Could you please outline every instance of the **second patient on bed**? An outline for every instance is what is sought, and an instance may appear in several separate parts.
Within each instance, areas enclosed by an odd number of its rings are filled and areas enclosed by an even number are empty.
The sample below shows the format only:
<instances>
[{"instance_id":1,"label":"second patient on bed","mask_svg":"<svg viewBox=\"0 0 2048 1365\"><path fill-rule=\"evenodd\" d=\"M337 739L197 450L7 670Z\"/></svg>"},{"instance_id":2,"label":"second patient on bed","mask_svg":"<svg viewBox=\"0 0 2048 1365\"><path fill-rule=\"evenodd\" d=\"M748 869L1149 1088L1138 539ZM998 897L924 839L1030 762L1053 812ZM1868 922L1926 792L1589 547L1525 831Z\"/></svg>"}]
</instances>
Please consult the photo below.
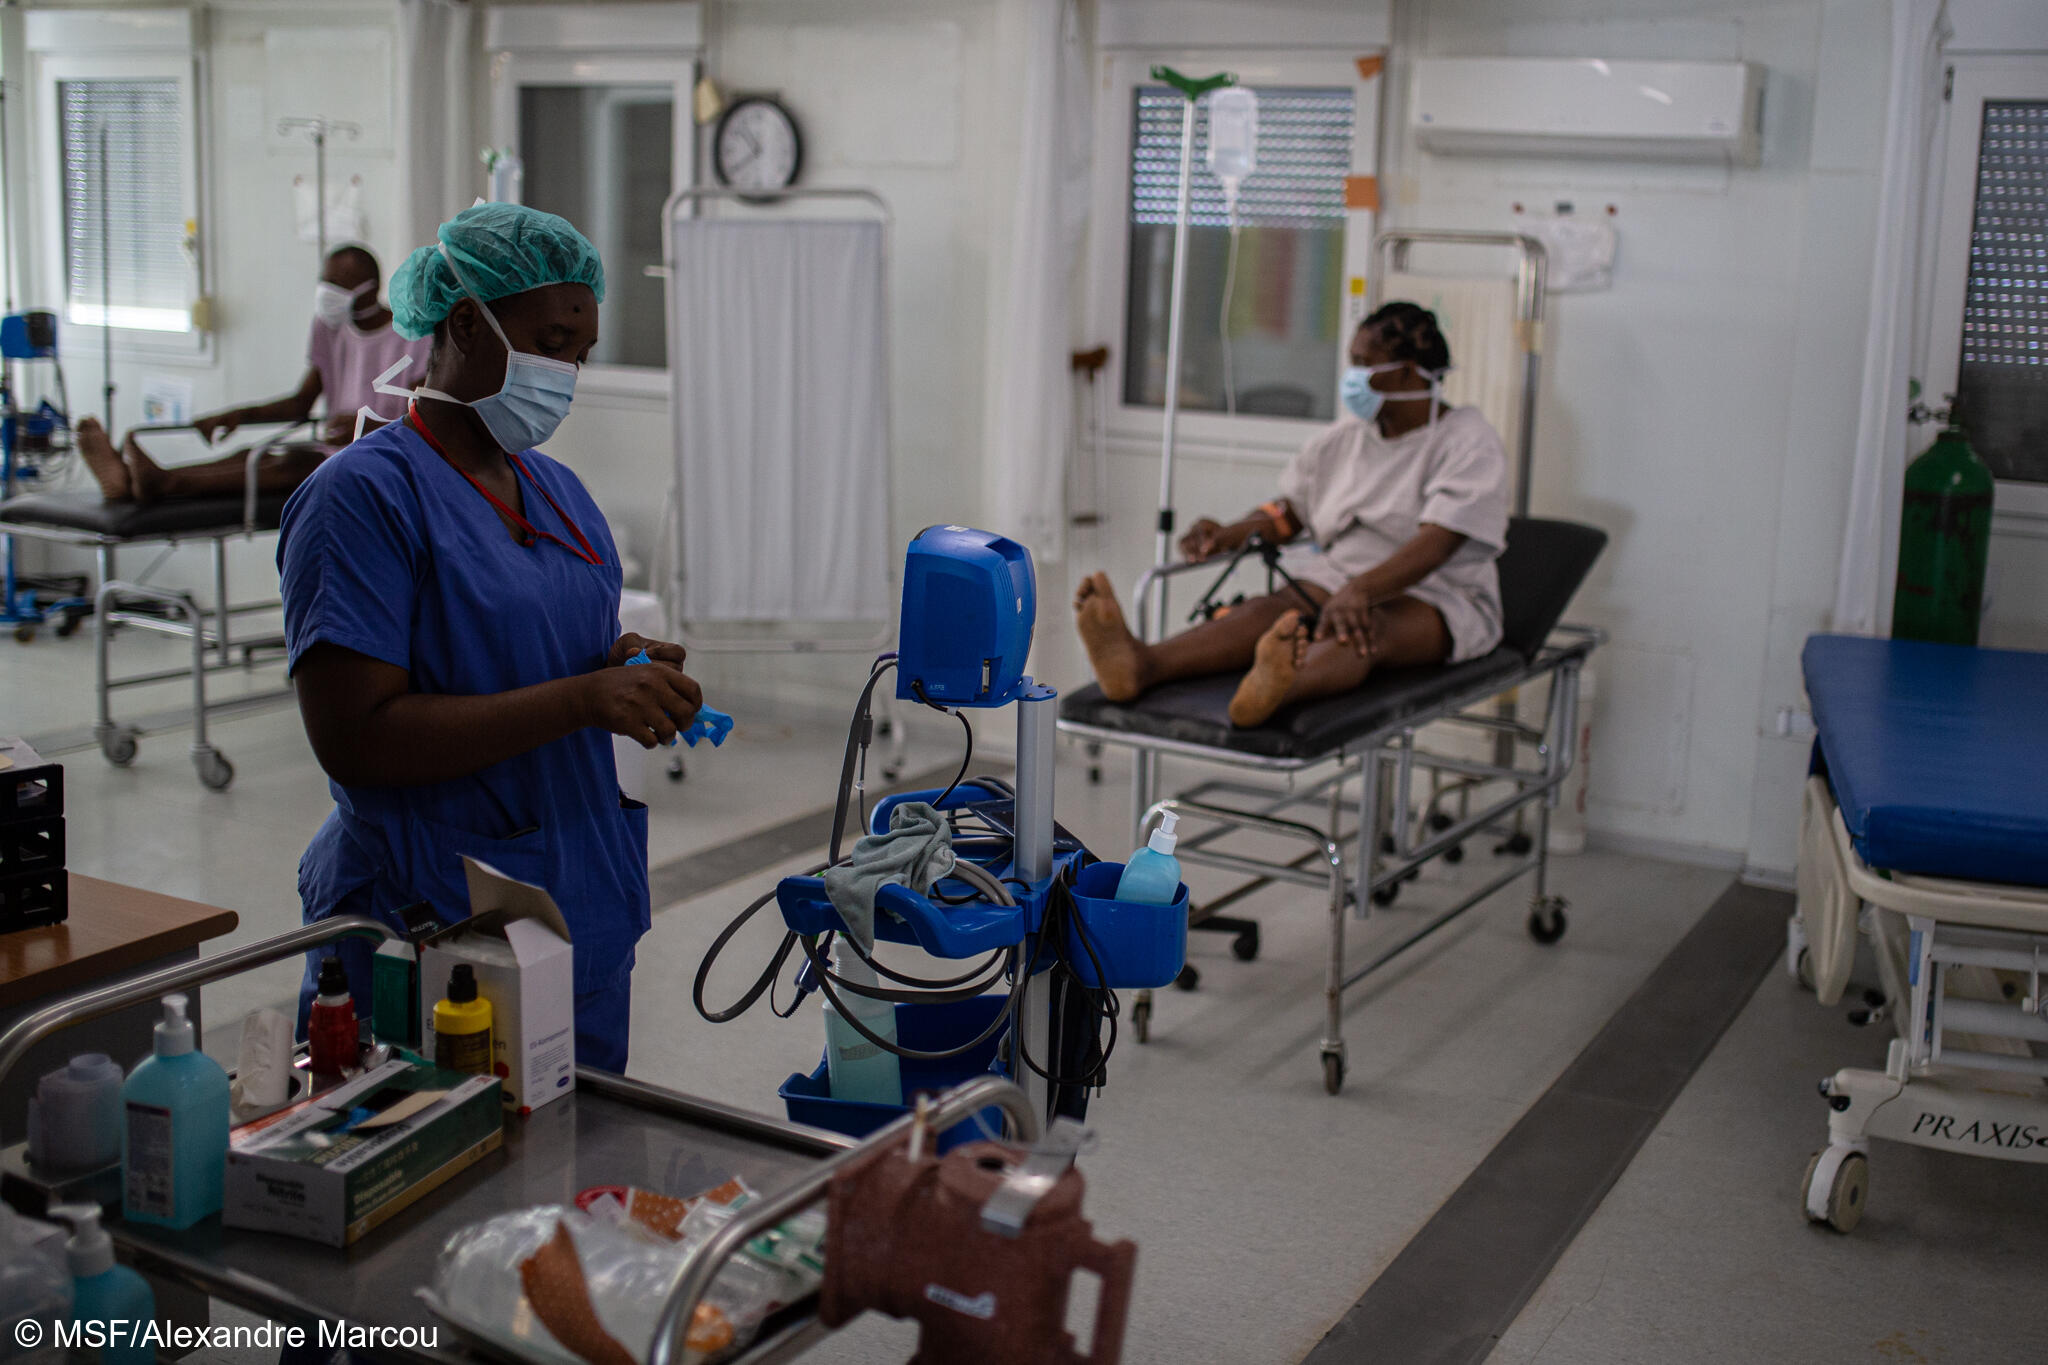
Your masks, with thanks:
<instances>
[{"instance_id":1,"label":"second patient on bed","mask_svg":"<svg viewBox=\"0 0 2048 1365\"><path fill-rule=\"evenodd\" d=\"M1476 407L1447 407L1438 390L1452 357L1435 315L1413 303L1387 303L1363 322L1353 338L1343 388L1345 413L1292 459L1280 477L1278 497L1229 526L1199 519L1181 539L1179 548L1192 562L1227 556L1257 534L1278 545L1308 535L1282 552L1282 565L1315 604L1284 586L1159 643L1141 643L1130 630L1106 573L1084 579L1075 598L1078 627L1101 691L1112 701L1131 701L1167 681L1242 672L1228 715L1239 728L1263 725L1286 705L1337 695L1358 687L1375 668L1463 661L1486 654L1500 641L1502 616L1495 560L1504 544L1508 514L1507 461L1499 438Z\"/></svg>"},{"instance_id":2,"label":"second patient on bed","mask_svg":"<svg viewBox=\"0 0 2048 1365\"><path fill-rule=\"evenodd\" d=\"M328 415L311 436L262 457L257 471L258 491L266 495L289 494L331 452L351 442L359 408L369 406L377 416L365 425L371 430L401 415L402 399L374 394L372 382L404 354L414 361L393 383L406 387L423 373L428 343L399 338L380 299L381 271L374 254L359 245L344 245L327 254L316 290L315 316L308 344L307 369L296 392L267 402L229 409L196 419L192 427L209 441L216 441L245 424L306 421L324 396ZM117 449L102 422L87 416L76 423L77 447L108 502L132 501L145 506L167 498L240 497L245 491L247 447L209 462L166 468L154 462L131 432Z\"/></svg>"}]
</instances>

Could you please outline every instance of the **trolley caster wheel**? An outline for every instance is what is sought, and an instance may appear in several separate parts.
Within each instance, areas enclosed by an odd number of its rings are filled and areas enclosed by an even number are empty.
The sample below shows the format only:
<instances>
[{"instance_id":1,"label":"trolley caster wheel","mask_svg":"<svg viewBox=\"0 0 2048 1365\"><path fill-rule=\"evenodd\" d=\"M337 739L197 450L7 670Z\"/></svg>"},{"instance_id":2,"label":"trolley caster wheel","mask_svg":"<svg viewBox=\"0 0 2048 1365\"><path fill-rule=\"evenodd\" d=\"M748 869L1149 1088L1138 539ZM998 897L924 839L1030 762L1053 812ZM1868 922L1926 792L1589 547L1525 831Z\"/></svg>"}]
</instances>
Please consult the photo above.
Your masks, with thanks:
<instances>
[{"instance_id":1,"label":"trolley caster wheel","mask_svg":"<svg viewBox=\"0 0 2048 1365\"><path fill-rule=\"evenodd\" d=\"M1385 833L1380 836L1379 849L1382 854L1391 856L1397 852L1397 846L1392 833Z\"/></svg>"},{"instance_id":2,"label":"trolley caster wheel","mask_svg":"<svg viewBox=\"0 0 2048 1365\"><path fill-rule=\"evenodd\" d=\"M1500 845L1496 849L1496 854L1515 856L1522 856L1528 854L1534 846L1532 837L1523 831L1511 835Z\"/></svg>"},{"instance_id":3,"label":"trolley caster wheel","mask_svg":"<svg viewBox=\"0 0 2048 1365\"><path fill-rule=\"evenodd\" d=\"M1867 1157L1861 1152L1849 1151L1830 1161L1831 1149L1814 1152L1809 1161L1802 1187L1804 1212L1809 1221L1827 1226L1842 1234L1851 1233L1860 1222L1867 1200L1869 1179Z\"/></svg>"},{"instance_id":4,"label":"trolley caster wheel","mask_svg":"<svg viewBox=\"0 0 2048 1365\"><path fill-rule=\"evenodd\" d=\"M670 768L666 773L668 780L672 783L682 783L685 779L685 771L679 768Z\"/></svg>"},{"instance_id":5,"label":"trolley caster wheel","mask_svg":"<svg viewBox=\"0 0 2048 1365\"><path fill-rule=\"evenodd\" d=\"M1383 907L1391 905L1397 899L1400 888L1400 883L1396 882L1375 890L1371 894L1371 900L1375 905Z\"/></svg>"},{"instance_id":6,"label":"trolley caster wheel","mask_svg":"<svg viewBox=\"0 0 2048 1365\"><path fill-rule=\"evenodd\" d=\"M1186 992L1191 992L1198 987L1200 980L1200 972L1191 964L1184 964L1174 981L1176 989Z\"/></svg>"},{"instance_id":7,"label":"trolley caster wheel","mask_svg":"<svg viewBox=\"0 0 2048 1365\"><path fill-rule=\"evenodd\" d=\"M882 776L886 782L895 783L900 779L902 772L901 764L889 763L882 770Z\"/></svg>"},{"instance_id":8,"label":"trolley caster wheel","mask_svg":"<svg viewBox=\"0 0 2048 1365\"><path fill-rule=\"evenodd\" d=\"M1241 932L1232 940L1231 950L1234 957L1241 961L1250 962L1257 958L1260 948L1260 934L1257 925L1252 925Z\"/></svg>"},{"instance_id":9,"label":"trolley caster wheel","mask_svg":"<svg viewBox=\"0 0 2048 1365\"><path fill-rule=\"evenodd\" d=\"M103 755L113 766L126 767L132 763L138 751L138 736L134 730L124 727L115 727L100 735L99 740Z\"/></svg>"},{"instance_id":10,"label":"trolley caster wheel","mask_svg":"<svg viewBox=\"0 0 2048 1365\"><path fill-rule=\"evenodd\" d=\"M204 786L213 791L225 791L235 778L232 764L215 749L194 755L194 763L200 780Z\"/></svg>"},{"instance_id":11,"label":"trolley caster wheel","mask_svg":"<svg viewBox=\"0 0 2048 1365\"><path fill-rule=\"evenodd\" d=\"M21 623L14 626L13 637L19 643L31 643L36 635L36 627L31 623Z\"/></svg>"},{"instance_id":12,"label":"trolley caster wheel","mask_svg":"<svg viewBox=\"0 0 2048 1365\"><path fill-rule=\"evenodd\" d=\"M1528 921L1528 930L1532 938L1540 944L1549 945L1558 942L1565 934L1568 924L1564 902L1557 898L1551 898L1532 909Z\"/></svg>"},{"instance_id":13,"label":"trolley caster wheel","mask_svg":"<svg viewBox=\"0 0 2048 1365\"><path fill-rule=\"evenodd\" d=\"M75 635L83 618L80 613L65 613L55 627L55 632L58 638L69 638Z\"/></svg>"},{"instance_id":14,"label":"trolley caster wheel","mask_svg":"<svg viewBox=\"0 0 2048 1365\"><path fill-rule=\"evenodd\" d=\"M1333 1097L1341 1092L1346 1074L1345 1058L1341 1052L1325 1051L1321 1055L1325 1092Z\"/></svg>"},{"instance_id":15,"label":"trolley caster wheel","mask_svg":"<svg viewBox=\"0 0 2048 1365\"><path fill-rule=\"evenodd\" d=\"M1464 849L1462 844L1456 844L1445 849L1441 856L1446 864L1455 865L1461 863L1464 857Z\"/></svg>"},{"instance_id":16,"label":"trolley caster wheel","mask_svg":"<svg viewBox=\"0 0 2048 1365\"><path fill-rule=\"evenodd\" d=\"M1136 1041L1141 1045L1149 1042L1149 1029L1152 1010L1150 999L1138 999L1132 1007L1132 1023Z\"/></svg>"},{"instance_id":17,"label":"trolley caster wheel","mask_svg":"<svg viewBox=\"0 0 2048 1365\"><path fill-rule=\"evenodd\" d=\"M1099 786L1102 781L1102 769L1096 765L1091 765L1088 770L1088 782L1092 785Z\"/></svg>"},{"instance_id":18,"label":"trolley caster wheel","mask_svg":"<svg viewBox=\"0 0 2048 1365\"><path fill-rule=\"evenodd\" d=\"M890 717L884 716L877 719L875 729L876 736L880 738L889 738L894 732L894 722Z\"/></svg>"},{"instance_id":19,"label":"trolley caster wheel","mask_svg":"<svg viewBox=\"0 0 2048 1365\"><path fill-rule=\"evenodd\" d=\"M1441 812L1434 812L1429 816L1428 823L1430 830L1440 833L1451 828L1456 821L1449 814Z\"/></svg>"}]
</instances>

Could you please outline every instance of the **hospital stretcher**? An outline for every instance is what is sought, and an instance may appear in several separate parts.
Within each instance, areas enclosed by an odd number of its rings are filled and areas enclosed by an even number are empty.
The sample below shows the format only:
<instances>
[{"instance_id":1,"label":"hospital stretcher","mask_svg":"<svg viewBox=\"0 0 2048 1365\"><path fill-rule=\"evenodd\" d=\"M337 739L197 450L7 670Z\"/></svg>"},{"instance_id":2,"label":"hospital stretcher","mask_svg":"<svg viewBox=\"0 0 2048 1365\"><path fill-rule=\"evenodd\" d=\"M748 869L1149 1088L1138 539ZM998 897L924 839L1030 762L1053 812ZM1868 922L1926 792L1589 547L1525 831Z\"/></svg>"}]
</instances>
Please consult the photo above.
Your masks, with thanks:
<instances>
[{"instance_id":1,"label":"hospital stretcher","mask_svg":"<svg viewBox=\"0 0 2048 1365\"><path fill-rule=\"evenodd\" d=\"M2048 961L2048 681L2048 654L1817 635L1803 649L1805 681L1817 730L1814 769L1806 787L1789 964L1809 978L1823 1004L1836 1004L1850 981L1860 933L1872 941L1888 1014L1895 1026L1884 1071L1845 1067L1820 1083L1830 1109L1828 1145L1809 1161L1802 1199L1808 1218L1847 1233L1861 1220L1867 1195L1869 1140L1873 1137L2004 1160L2048 1161L2048 999L2041 988Z\"/></svg>"},{"instance_id":2,"label":"hospital stretcher","mask_svg":"<svg viewBox=\"0 0 2048 1365\"><path fill-rule=\"evenodd\" d=\"M739 1176L763 1193L691 1254L670 1290L667 1310L648 1365L667 1365L684 1357L669 1344L726 1261L748 1241L823 1200L836 1170L909 1136L911 1115L859 1141L579 1066L574 1094L506 1124L504 1146L344 1251L280 1235L224 1228L213 1218L181 1232L114 1221L108 1228L125 1263L280 1323L314 1328L323 1322L394 1331L377 1337L376 1359L450 1365L484 1356L520 1362L521 1355L497 1336L487 1339L436 1317L418 1291L432 1284L440 1249L451 1234L498 1215L541 1204L569 1204L588 1187L625 1185L676 1193ZM62 1028L287 958L351 935L387 940L392 931L370 918L334 917L266 940L60 1000L18 1020L0 1038L0 1079L38 1042ZM1041 1125L1021 1089L987 1075L935 1097L925 1119L936 1132L994 1105L1003 1112L1017 1141L1036 1141ZM815 1297L775 1313L732 1365L765 1365L794 1358L831 1334L817 1319Z\"/></svg>"},{"instance_id":3,"label":"hospital stretcher","mask_svg":"<svg viewBox=\"0 0 2048 1365\"><path fill-rule=\"evenodd\" d=\"M229 594L227 542L276 531L288 495L259 493L256 470L261 457L281 447L296 427L289 427L250 446L242 497L167 500L145 508L129 502L107 503L93 490L24 494L0 503L0 534L92 549L95 554L98 586L93 601L97 622L94 737L107 761L123 767L134 760L142 730L115 720L112 696L117 690L184 679L192 689L193 738L189 751L201 783L214 790L225 790L235 775L230 761L209 741L208 717L279 703L293 695L287 686L218 700L207 697L207 677L223 671L249 668L264 654L282 654L282 634L236 635L236 618L280 610L278 599L233 604ZM181 544L206 544L211 552L212 602L204 607L192 592L148 583L149 570L131 580L118 576L117 552L132 548L157 547L162 558ZM114 626L129 626L182 638L190 644L190 660L184 667L123 675L114 673L111 652ZM138 427L141 433L185 431L188 427Z\"/></svg>"},{"instance_id":4,"label":"hospital stretcher","mask_svg":"<svg viewBox=\"0 0 2048 1365\"><path fill-rule=\"evenodd\" d=\"M1092 684L1062 702L1059 730L1073 738L1133 750L1133 807L1139 844L1162 813L1173 810L1184 821L1177 855L1185 862L1244 873L1254 880L1192 912L1191 928L1250 890L1278 881L1326 890L1329 938L1321 1060L1327 1092L1340 1091L1347 1066L1340 1016L1343 992L1514 880L1535 874L1529 930L1539 942L1554 943L1565 931L1564 901L1547 890L1547 812L1573 763L1579 669L1605 636L1593 629L1558 624L1607 540L1604 531L1572 522L1515 517L1498 563L1504 610L1503 643L1481 658L1455 664L1379 671L1352 693L1285 709L1263 727L1235 729L1226 714L1238 678L1227 675L1168 684L1127 705L1108 702ZM1345 909L1388 904L1404 880L1438 857L1456 858L1466 840L1534 807L1536 835L1506 845L1515 857L1454 905L1356 967L1345 966ZM1284 777L1285 786L1214 777L1159 798L1159 761L1170 755ZM1488 761L1431 752L1416 743L1425 726L1474 728L1498 741ZM1214 566L1181 564L1146 572L1135 594L1141 632L1162 615L1168 578ZM1549 683L1547 714L1538 726L1483 704L1538 682ZM1239 832L1276 836L1308 847L1290 861L1216 847L1220 840ZM1257 953L1256 924L1231 920L1240 958ZM1147 991L1133 1005L1139 1041L1148 1037L1152 1002ZM1458 815L1441 808L1445 781L1459 792ZM1287 814L1303 806L1324 808L1320 822Z\"/></svg>"}]
</instances>

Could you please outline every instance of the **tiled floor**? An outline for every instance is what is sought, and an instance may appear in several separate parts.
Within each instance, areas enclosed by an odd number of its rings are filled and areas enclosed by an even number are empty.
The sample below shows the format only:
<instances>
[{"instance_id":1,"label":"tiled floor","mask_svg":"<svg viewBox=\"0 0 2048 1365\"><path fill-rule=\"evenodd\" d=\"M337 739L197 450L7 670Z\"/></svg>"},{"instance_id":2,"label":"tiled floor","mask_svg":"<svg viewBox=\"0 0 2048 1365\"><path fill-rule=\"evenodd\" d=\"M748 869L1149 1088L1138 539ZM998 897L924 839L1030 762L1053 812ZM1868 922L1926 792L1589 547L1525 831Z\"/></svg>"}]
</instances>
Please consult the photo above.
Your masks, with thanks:
<instances>
[{"instance_id":1,"label":"tiled floor","mask_svg":"<svg viewBox=\"0 0 2048 1365\"><path fill-rule=\"evenodd\" d=\"M1350 1080L1341 1097L1323 1095L1317 1059L1325 921L1312 892L1269 888L1240 907L1264 922L1264 951L1254 963L1233 961L1223 937L1193 937L1200 990L1161 993L1148 1047L1123 1036L1091 1118L1100 1142L1085 1164L1097 1231L1141 1246L1128 1361L1292 1361L1307 1351L1625 999L1726 884L1726 874L1597 853L1557 862L1555 886L1573 900L1571 934L1554 948L1533 944L1522 927L1524 890L1513 888L1348 997ZM2043 1340L2041 1215L2048 1204L2048 1172L1881 1148L1873 1162L1873 1213L1853 1239L1809 1230L1794 1207L1797 1174L1824 1128L1813 1080L1883 1048L1772 977L1497 1351L1499 1362L1926 1360L2010 1359L2012 1343ZM295 864L330 802L291 709L223 725L216 737L239 771L225 794L198 786L179 731L147 737L133 767L114 770L91 748L67 754L72 868L235 908L243 943L298 923ZM661 907L640 952L631 1072L649 1080L772 1113L780 1080L816 1064L821 1036L815 1008L783 1022L761 1010L723 1027L697 1017L687 988L717 928L785 868L769 868ZM844 733L843 714L761 703L730 706L741 726L724 750L694 755L688 781L653 789L652 859L661 864L778 823L829 802ZM91 719L90 637L0 647L0 731L73 735ZM1112 756L1104 786L1089 786L1079 754L1063 750L1059 817L1100 852L1120 857L1130 840L1122 770ZM1459 869L1435 868L1350 938L1355 956L1400 933L1491 861L1482 848ZM291 998L298 968L286 964L206 991L212 1048L232 1052L234 1023L248 1007ZM816 1357L838 1361L901 1361L910 1353L900 1325L866 1321ZM766 915L738 937L710 986L719 1001L753 976L778 931ZM944 723L913 729L912 771L956 755L957 733ZM177 705L171 688L123 702L136 715ZM175 662L170 641L129 646Z\"/></svg>"}]
</instances>

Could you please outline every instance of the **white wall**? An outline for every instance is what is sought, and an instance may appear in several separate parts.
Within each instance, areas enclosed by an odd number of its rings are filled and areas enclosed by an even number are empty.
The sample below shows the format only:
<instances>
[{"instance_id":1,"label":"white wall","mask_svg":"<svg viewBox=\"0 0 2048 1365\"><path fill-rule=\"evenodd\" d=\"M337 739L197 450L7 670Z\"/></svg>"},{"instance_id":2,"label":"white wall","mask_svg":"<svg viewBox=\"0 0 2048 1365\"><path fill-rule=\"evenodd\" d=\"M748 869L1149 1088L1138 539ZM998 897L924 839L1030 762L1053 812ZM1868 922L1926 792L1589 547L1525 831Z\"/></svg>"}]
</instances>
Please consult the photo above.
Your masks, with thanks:
<instances>
[{"instance_id":1,"label":"white wall","mask_svg":"<svg viewBox=\"0 0 2048 1365\"><path fill-rule=\"evenodd\" d=\"M394 5L387 0L324 0L321 4L245 1L200 11L197 24L202 239L216 330L211 355L186 364L114 356L116 423L123 429L139 420L142 386L153 375L190 382L195 414L293 391L303 374L312 292L319 268L317 245L296 238L293 179L314 174L311 145L283 141L269 132L280 117L316 114L393 130L390 60L352 62L347 95L311 99L289 71L270 71L265 33L313 30L333 31L339 44L364 44L389 55L395 43ZM397 239L395 159L390 135L371 146L329 142L329 183L360 175L370 244L390 272L412 244ZM60 328L63 363L77 412L97 414L104 375L97 331ZM28 100L10 101L8 163L15 180L9 197L29 229L49 189L30 178ZM231 547L231 575L239 600L255 599L275 591L274 543L267 539ZM203 550L186 549L157 575L158 581L205 589L212 582ZM30 243L34 256L20 296L24 306L44 306L54 295L42 281L40 243ZM6 14L7 79L22 81L20 10ZM148 8L144 5L98 4L36 8ZM82 557L64 552L54 560L83 565Z\"/></svg>"},{"instance_id":2,"label":"white wall","mask_svg":"<svg viewBox=\"0 0 2048 1365\"><path fill-rule=\"evenodd\" d=\"M1553 297L1535 454L1534 510L1602 524L1613 542L1572 613L1606 627L1614 638L1594 663L1601 679L1588 815L1596 833L1615 843L1788 868L1802 744L1767 733L1777 706L1799 703L1798 646L1808 632L1826 626L1853 435L1888 46L1886 7L1854 0L1644 6L1615 0L1551 0L1508 8L1481 0L1438 0L1404 10L1396 50L1429 54L1749 59L1767 67L1763 164L1755 170L1429 156L1398 138L1388 216L1396 225L1507 227L1513 202L1544 208L1561 199L1597 214L1614 204L1622 246L1611 292Z\"/></svg>"}]
</instances>

